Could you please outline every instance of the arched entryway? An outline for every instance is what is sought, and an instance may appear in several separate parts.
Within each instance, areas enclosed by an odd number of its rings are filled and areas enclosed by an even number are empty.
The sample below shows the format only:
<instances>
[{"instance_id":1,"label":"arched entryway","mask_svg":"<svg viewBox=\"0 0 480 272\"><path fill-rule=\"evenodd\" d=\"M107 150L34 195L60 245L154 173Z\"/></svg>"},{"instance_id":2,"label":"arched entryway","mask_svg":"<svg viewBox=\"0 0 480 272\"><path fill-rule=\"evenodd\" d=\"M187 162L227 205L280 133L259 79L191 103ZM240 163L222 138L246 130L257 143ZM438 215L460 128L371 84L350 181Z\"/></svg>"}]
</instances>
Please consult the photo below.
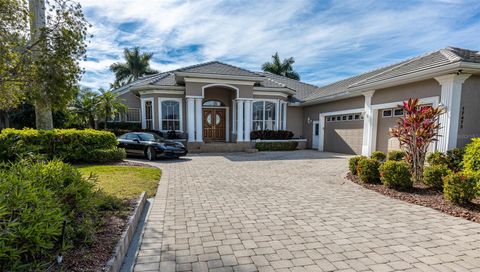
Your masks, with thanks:
<instances>
[{"instance_id":1,"label":"arched entryway","mask_svg":"<svg viewBox=\"0 0 480 272\"><path fill-rule=\"evenodd\" d=\"M203 89L202 114L202 121L203 127L202 134L204 142L230 142L231 138L232 117L231 115L233 102L237 95L237 90L228 86L218 85L213 85Z\"/></svg>"}]
</instances>

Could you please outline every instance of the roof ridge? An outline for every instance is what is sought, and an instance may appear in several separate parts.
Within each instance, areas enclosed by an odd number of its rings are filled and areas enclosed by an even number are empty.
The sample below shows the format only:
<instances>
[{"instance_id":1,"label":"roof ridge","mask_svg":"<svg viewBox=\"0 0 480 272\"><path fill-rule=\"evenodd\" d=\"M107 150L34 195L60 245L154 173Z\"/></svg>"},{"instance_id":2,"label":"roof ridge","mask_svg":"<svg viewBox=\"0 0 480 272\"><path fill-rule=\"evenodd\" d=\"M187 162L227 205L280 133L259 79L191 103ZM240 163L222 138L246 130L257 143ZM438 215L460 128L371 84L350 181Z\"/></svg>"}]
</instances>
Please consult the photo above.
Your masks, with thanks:
<instances>
[{"instance_id":1,"label":"roof ridge","mask_svg":"<svg viewBox=\"0 0 480 272\"><path fill-rule=\"evenodd\" d=\"M462 56L461 58L458 54L449 48L451 47L447 47L447 48L440 49L439 52L444 56L451 62L455 62L460 61L462 60Z\"/></svg>"},{"instance_id":2,"label":"roof ridge","mask_svg":"<svg viewBox=\"0 0 480 272\"><path fill-rule=\"evenodd\" d=\"M308 83L298 80L293 79L282 75L275 74L270 72L267 72L263 71L265 72L260 72L260 74L262 73L270 75L278 76L284 78L288 80L291 80L301 84L308 85L315 88L319 88L320 87L309 83Z\"/></svg>"}]
</instances>

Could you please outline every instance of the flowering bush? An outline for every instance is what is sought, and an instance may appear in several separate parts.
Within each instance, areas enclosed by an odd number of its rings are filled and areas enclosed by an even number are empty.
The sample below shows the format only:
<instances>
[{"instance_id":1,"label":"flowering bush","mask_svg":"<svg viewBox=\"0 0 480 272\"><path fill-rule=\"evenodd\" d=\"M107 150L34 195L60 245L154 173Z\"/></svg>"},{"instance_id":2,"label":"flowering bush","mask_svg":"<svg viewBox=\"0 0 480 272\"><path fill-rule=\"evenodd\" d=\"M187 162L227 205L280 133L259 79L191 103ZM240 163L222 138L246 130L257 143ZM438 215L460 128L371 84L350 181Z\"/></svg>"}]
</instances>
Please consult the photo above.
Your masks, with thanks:
<instances>
[{"instance_id":1,"label":"flowering bush","mask_svg":"<svg viewBox=\"0 0 480 272\"><path fill-rule=\"evenodd\" d=\"M440 107L424 106L419 106L419 99L411 99L403 102L404 116L399 119L396 126L391 131L391 135L399 140L401 146L406 154L405 159L409 165L414 181L422 181L423 177L423 170L425 162L425 158L429 145L433 142L438 140L438 130L440 126L438 120L444 109Z\"/></svg>"},{"instance_id":2,"label":"flowering bush","mask_svg":"<svg viewBox=\"0 0 480 272\"><path fill-rule=\"evenodd\" d=\"M474 198L476 194L476 188L477 178L470 174L460 172L456 173L452 173L448 175L443 178L444 185L443 190L445 198L456 203L461 204L466 204L470 202Z\"/></svg>"}]
</instances>

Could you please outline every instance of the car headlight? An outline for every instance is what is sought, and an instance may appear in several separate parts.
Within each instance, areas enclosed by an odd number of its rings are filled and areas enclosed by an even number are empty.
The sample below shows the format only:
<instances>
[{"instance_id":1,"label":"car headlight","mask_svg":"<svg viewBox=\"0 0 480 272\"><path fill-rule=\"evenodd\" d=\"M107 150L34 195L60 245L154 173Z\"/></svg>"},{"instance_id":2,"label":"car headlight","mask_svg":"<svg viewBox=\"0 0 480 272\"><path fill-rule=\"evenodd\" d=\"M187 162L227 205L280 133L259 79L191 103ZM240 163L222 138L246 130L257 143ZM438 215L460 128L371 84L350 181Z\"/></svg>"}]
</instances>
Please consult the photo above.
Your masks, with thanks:
<instances>
[{"instance_id":1,"label":"car headlight","mask_svg":"<svg viewBox=\"0 0 480 272\"><path fill-rule=\"evenodd\" d=\"M184 143L179 142L175 142L176 146L183 148L186 147L182 144Z\"/></svg>"}]
</instances>

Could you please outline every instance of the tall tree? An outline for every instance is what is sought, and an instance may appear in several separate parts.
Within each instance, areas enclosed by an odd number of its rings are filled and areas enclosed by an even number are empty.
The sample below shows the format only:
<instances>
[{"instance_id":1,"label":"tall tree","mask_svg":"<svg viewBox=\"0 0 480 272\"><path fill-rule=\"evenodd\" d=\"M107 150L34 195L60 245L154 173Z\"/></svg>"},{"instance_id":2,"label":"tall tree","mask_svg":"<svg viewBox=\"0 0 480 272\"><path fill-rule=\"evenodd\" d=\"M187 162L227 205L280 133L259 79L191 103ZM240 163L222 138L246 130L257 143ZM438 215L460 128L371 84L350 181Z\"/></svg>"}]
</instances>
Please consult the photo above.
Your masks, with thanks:
<instances>
[{"instance_id":1,"label":"tall tree","mask_svg":"<svg viewBox=\"0 0 480 272\"><path fill-rule=\"evenodd\" d=\"M118 62L111 65L110 69L115 75L115 83L111 86L120 86L131 82L137 79L142 76L152 74L158 73L158 71L151 69L149 63L152 57L153 57L153 53L141 53L139 47L134 47L131 51L127 48L124 49L124 58L126 62L122 63Z\"/></svg>"},{"instance_id":2,"label":"tall tree","mask_svg":"<svg viewBox=\"0 0 480 272\"><path fill-rule=\"evenodd\" d=\"M106 91L103 89L99 89L100 93L98 100L98 111L104 120L104 128L107 129L107 121L114 118L117 113L125 112L127 108L122 101L118 99L116 95L111 91Z\"/></svg>"},{"instance_id":3,"label":"tall tree","mask_svg":"<svg viewBox=\"0 0 480 272\"><path fill-rule=\"evenodd\" d=\"M35 105L36 125L38 129L49 129L53 128L52 110L64 108L74 97L77 91L77 85L83 71L79 65L79 61L84 59L86 51L87 25L80 4L70 0L51 0L45 6L45 0L0 0L1 33L0 40L0 109L7 109L12 108L25 101L30 102Z\"/></svg>"},{"instance_id":4,"label":"tall tree","mask_svg":"<svg viewBox=\"0 0 480 272\"><path fill-rule=\"evenodd\" d=\"M276 52L272 57L272 62L267 62L262 65L262 70L266 72L269 72L275 74L284 76L292 79L299 80L300 78L299 74L293 70L293 65L295 61L293 57L288 58L281 61L278 52Z\"/></svg>"}]
</instances>

